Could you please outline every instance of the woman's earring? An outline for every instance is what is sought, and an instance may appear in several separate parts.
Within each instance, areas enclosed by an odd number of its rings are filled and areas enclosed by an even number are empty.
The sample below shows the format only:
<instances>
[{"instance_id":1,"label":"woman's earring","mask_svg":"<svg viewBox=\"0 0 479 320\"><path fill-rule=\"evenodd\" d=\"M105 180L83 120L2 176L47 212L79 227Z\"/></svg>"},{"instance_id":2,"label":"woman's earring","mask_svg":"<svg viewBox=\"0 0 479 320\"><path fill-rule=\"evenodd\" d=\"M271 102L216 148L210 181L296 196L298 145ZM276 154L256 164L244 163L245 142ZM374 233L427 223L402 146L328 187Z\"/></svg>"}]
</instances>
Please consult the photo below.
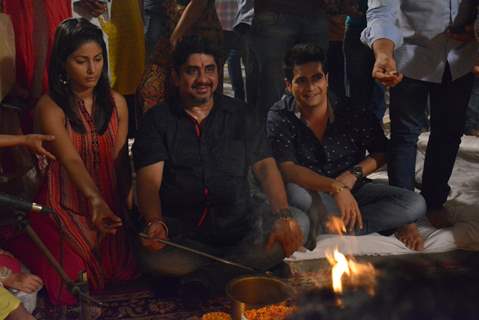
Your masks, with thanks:
<instances>
[{"instance_id":1,"label":"woman's earring","mask_svg":"<svg viewBox=\"0 0 479 320\"><path fill-rule=\"evenodd\" d=\"M60 74L59 77L59 82L64 85L67 85L68 84L68 80L65 78L64 78L63 74Z\"/></svg>"}]
</instances>

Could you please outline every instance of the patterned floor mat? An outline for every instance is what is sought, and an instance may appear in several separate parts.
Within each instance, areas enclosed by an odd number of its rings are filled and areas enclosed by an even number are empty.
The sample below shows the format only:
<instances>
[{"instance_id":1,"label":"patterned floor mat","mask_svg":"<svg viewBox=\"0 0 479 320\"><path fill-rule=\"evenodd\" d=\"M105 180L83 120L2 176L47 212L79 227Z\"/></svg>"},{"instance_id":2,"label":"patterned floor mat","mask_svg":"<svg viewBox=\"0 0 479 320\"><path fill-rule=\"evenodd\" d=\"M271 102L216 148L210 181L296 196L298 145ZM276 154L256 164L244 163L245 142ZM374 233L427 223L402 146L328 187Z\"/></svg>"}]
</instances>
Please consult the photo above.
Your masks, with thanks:
<instances>
[{"instance_id":1,"label":"patterned floor mat","mask_svg":"<svg viewBox=\"0 0 479 320\"><path fill-rule=\"evenodd\" d=\"M123 284L95 296L106 305L99 320L199 320L205 312L220 311L228 312L230 308L230 301L225 297L214 298L201 305L192 306L186 304L177 297L165 295L165 292L174 290L166 285L156 292L149 287L152 283L144 279L126 284ZM478 265L479 254L470 252L456 251L451 253L425 255L421 254L397 256L393 257L364 257L358 259L370 261L377 266L399 267L403 261L412 262L419 265L427 272L433 272L437 270L447 270L451 272L475 272L469 268ZM331 286L330 271L326 260L304 261L306 262L292 266L293 276L285 280L299 294L312 288ZM80 319L78 310L69 310L63 318L59 310L48 305L44 296L40 296L39 303L35 315L38 320Z\"/></svg>"}]
</instances>

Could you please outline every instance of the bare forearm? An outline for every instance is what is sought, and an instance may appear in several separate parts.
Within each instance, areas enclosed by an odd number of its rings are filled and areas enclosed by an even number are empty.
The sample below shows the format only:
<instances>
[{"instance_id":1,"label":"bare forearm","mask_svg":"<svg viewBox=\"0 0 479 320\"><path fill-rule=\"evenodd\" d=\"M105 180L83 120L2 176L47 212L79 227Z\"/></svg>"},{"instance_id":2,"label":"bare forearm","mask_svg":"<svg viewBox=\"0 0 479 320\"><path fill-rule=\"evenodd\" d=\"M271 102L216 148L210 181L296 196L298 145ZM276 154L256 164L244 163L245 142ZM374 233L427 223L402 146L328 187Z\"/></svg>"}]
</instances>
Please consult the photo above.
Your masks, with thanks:
<instances>
[{"instance_id":1,"label":"bare forearm","mask_svg":"<svg viewBox=\"0 0 479 320\"><path fill-rule=\"evenodd\" d=\"M385 56L389 58L393 58L394 47L394 43L391 39L382 38L375 41L372 46L376 59L380 56Z\"/></svg>"},{"instance_id":2,"label":"bare forearm","mask_svg":"<svg viewBox=\"0 0 479 320\"><path fill-rule=\"evenodd\" d=\"M81 159L60 159L61 164L65 169L73 183L88 200L92 201L99 198L102 198L97 186L91 177L84 164Z\"/></svg>"},{"instance_id":3,"label":"bare forearm","mask_svg":"<svg viewBox=\"0 0 479 320\"><path fill-rule=\"evenodd\" d=\"M254 173L260 182L263 191L266 195L271 204L272 210L273 212L277 212L288 207L287 197L286 192L284 187L284 183L276 163L271 157L267 159L263 160L253 166Z\"/></svg>"},{"instance_id":4,"label":"bare forearm","mask_svg":"<svg viewBox=\"0 0 479 320\"><path fill-rule=\"evenodd\" d=\"M25 142L25 136L23 135L0 135L0 148L3 147L11 147L24 144Z\"/></svg>"},{"instance_id":5,"label":"bare forearm","mask_svg":"<svg viewBox=\"0 0 479 320\"><path fill-rule=\"evenodd\" d=\"M177 24L172 34L172 37L179 38L183 37L191 28L198 20L201 16L202 13L205 9L207 5L208 1L206 0L192 0L187 6L184 11Z\"/></svg>"},{"instance_id":6,"label":"bare forearm","mask_svg":"<svg viewBox=\"0 0 479 320\"><path fill-rule=\"evenodd\" d=\"M163 163L155 164L151 166L143 168L137 171L137 188L136 193L137 193L139 209L144 219L149 222L162 219L162 214L160 197L159 192L161 185L163 170Z\"/></svg>"},{"instance_id":7,"label":"bare forearm","mask_svg":"<svg viewBox=\"0 0 479 320\"><path fill-rule=\"evenodd\" d=\"M382 153L378 153L376 154L372 154L367 157L356 166L361 166L364 176L366 176L376 171L377 170L386 163L385 159L385 155Z\"/></svg>"},{"instance_id":8,"label":"bare forearm","mask_svg":"<svg viewBox=\"0 0 479 320\"><path fill-rule=\"evenodd\" d=\"M149 186L142 184L137 184L137 191L138 203L140 212L144 219L144 220L149 222L151 221L162 220L161 204L158 190Z\"/></svg>"},{"instance_id":9,"label":"bare forearm","mask_svg":"<svg viewBox=\"0 0 479 320\"><path fill-rule=\"evenodd\" d=\"M127 199L131 186L131 172L130 159L128 155L127 145L125 144L123 149L119 153L115 163L116 170L117 174L117 181L118 189L121 195L121 199Z\"/></svg>"},{"instance_id":10,"label":"bare forearm","mask_svg":"<svg viewBox=\"0 0 479 320\"><path fill-rule=\"evenodd\" d=\"M294 164L293 162L285 162L280 165L283 175L286 181L290 183L294 183L306 189L315 191L330 192L334 192L337 188L338 182L333 179L319 174L312 170L302 166Z\"/></svg>"}]
</instances>

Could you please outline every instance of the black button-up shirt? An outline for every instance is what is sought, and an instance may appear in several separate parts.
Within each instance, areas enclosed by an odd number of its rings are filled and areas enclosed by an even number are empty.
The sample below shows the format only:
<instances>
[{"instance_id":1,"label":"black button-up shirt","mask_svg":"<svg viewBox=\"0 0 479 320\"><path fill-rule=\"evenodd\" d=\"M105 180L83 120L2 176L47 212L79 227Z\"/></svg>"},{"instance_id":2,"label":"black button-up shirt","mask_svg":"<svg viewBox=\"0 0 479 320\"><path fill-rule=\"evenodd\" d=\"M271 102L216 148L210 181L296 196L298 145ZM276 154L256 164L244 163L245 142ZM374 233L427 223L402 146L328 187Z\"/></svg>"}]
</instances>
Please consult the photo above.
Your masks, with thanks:
<instances>
[{"instance_id":1,"label":"black button-up shirt","mask_svg":"<svg viewBox=\"0 0 479 320\"><path fill-rule=\"evenodd\" d=\"M251 202L247 176L249 167L259 161L272 156L264 124L257 120L252 109L241 101L220 95L215 95L214 107L200 125L177 104L163 105L156 106L144 116L144 121L138 133L133 148L134 162L137 170L141 168L161 161L165 161L163 177L160 193L163 214L168 217L174 217L181 220L183 232L199 234L208 241L234 242L246 232L251 221Z\"/></svg>"},{"instance_id":2,"label":"black button-up shirt","mask_svg":"<svg viewBox=\"0 0 479 320\"><path fill-rule=\"evenodd\" d=\"M289 161L308 168L321 175L333 178L356 165L366 157L366 150L370 153L382 153L386 151L387 140L379 123L372 114L365 109L352 108L346 102L337 102L329 109L330 117L322 141L318 140L314 133L300 117L292 96L285 96L269 110L267 130L273 149L273 154L278 163Z\"/></svg>"}]
</instances>

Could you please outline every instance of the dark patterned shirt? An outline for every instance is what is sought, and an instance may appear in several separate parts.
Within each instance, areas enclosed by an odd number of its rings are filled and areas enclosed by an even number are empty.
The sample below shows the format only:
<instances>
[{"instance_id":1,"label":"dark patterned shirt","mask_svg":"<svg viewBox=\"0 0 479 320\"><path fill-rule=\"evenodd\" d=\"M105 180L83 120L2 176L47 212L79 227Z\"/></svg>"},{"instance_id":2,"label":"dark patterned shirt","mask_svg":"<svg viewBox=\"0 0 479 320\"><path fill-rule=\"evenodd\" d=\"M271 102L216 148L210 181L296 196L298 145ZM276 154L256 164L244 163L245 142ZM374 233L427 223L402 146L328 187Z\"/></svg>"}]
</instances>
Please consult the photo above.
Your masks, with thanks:
<instances>
[{"instance_id":1,"label":"dark patterned shirt","mask_svg":"<svg viewBox=\"0 0 479 320\"><path fill-rule=\"evenodd\" d=\"M145 114L143 123L138 132L133 148L134 163L137 170L144 167L164 160L163 178L160 193L162 209L164 216L179 219L183 225L181 233L196 232L209 241L234 242L248 231L252 213L251 207L252 203L247 176L249 167L259 161L272 156L266 133L264 122L257 120L252 109L241 101L220 95L216 95L213 109L200 125L177 104L173 103L156 106Z\"/></svg>"},{"instance_id":2,"label":"dark patterned shirt","mask_svg":"<svg viewBox=\"0 0 479 320\"><path fill-rule=\"evenodd\" d=\"M272 144L273 154L278 163L289 161L308 168L321 175L333 178L356 165L366 157L366 152L373 153L385 153L387 140L379 123L372 114L365 109L350 108L346 103L335 103L330 110L330 117L322 141L318 140L313 132L301 118L296 109L293 96L285 96L271 108L268 114L267 126L268 136Z\"/></svg>"}]
</instances>

